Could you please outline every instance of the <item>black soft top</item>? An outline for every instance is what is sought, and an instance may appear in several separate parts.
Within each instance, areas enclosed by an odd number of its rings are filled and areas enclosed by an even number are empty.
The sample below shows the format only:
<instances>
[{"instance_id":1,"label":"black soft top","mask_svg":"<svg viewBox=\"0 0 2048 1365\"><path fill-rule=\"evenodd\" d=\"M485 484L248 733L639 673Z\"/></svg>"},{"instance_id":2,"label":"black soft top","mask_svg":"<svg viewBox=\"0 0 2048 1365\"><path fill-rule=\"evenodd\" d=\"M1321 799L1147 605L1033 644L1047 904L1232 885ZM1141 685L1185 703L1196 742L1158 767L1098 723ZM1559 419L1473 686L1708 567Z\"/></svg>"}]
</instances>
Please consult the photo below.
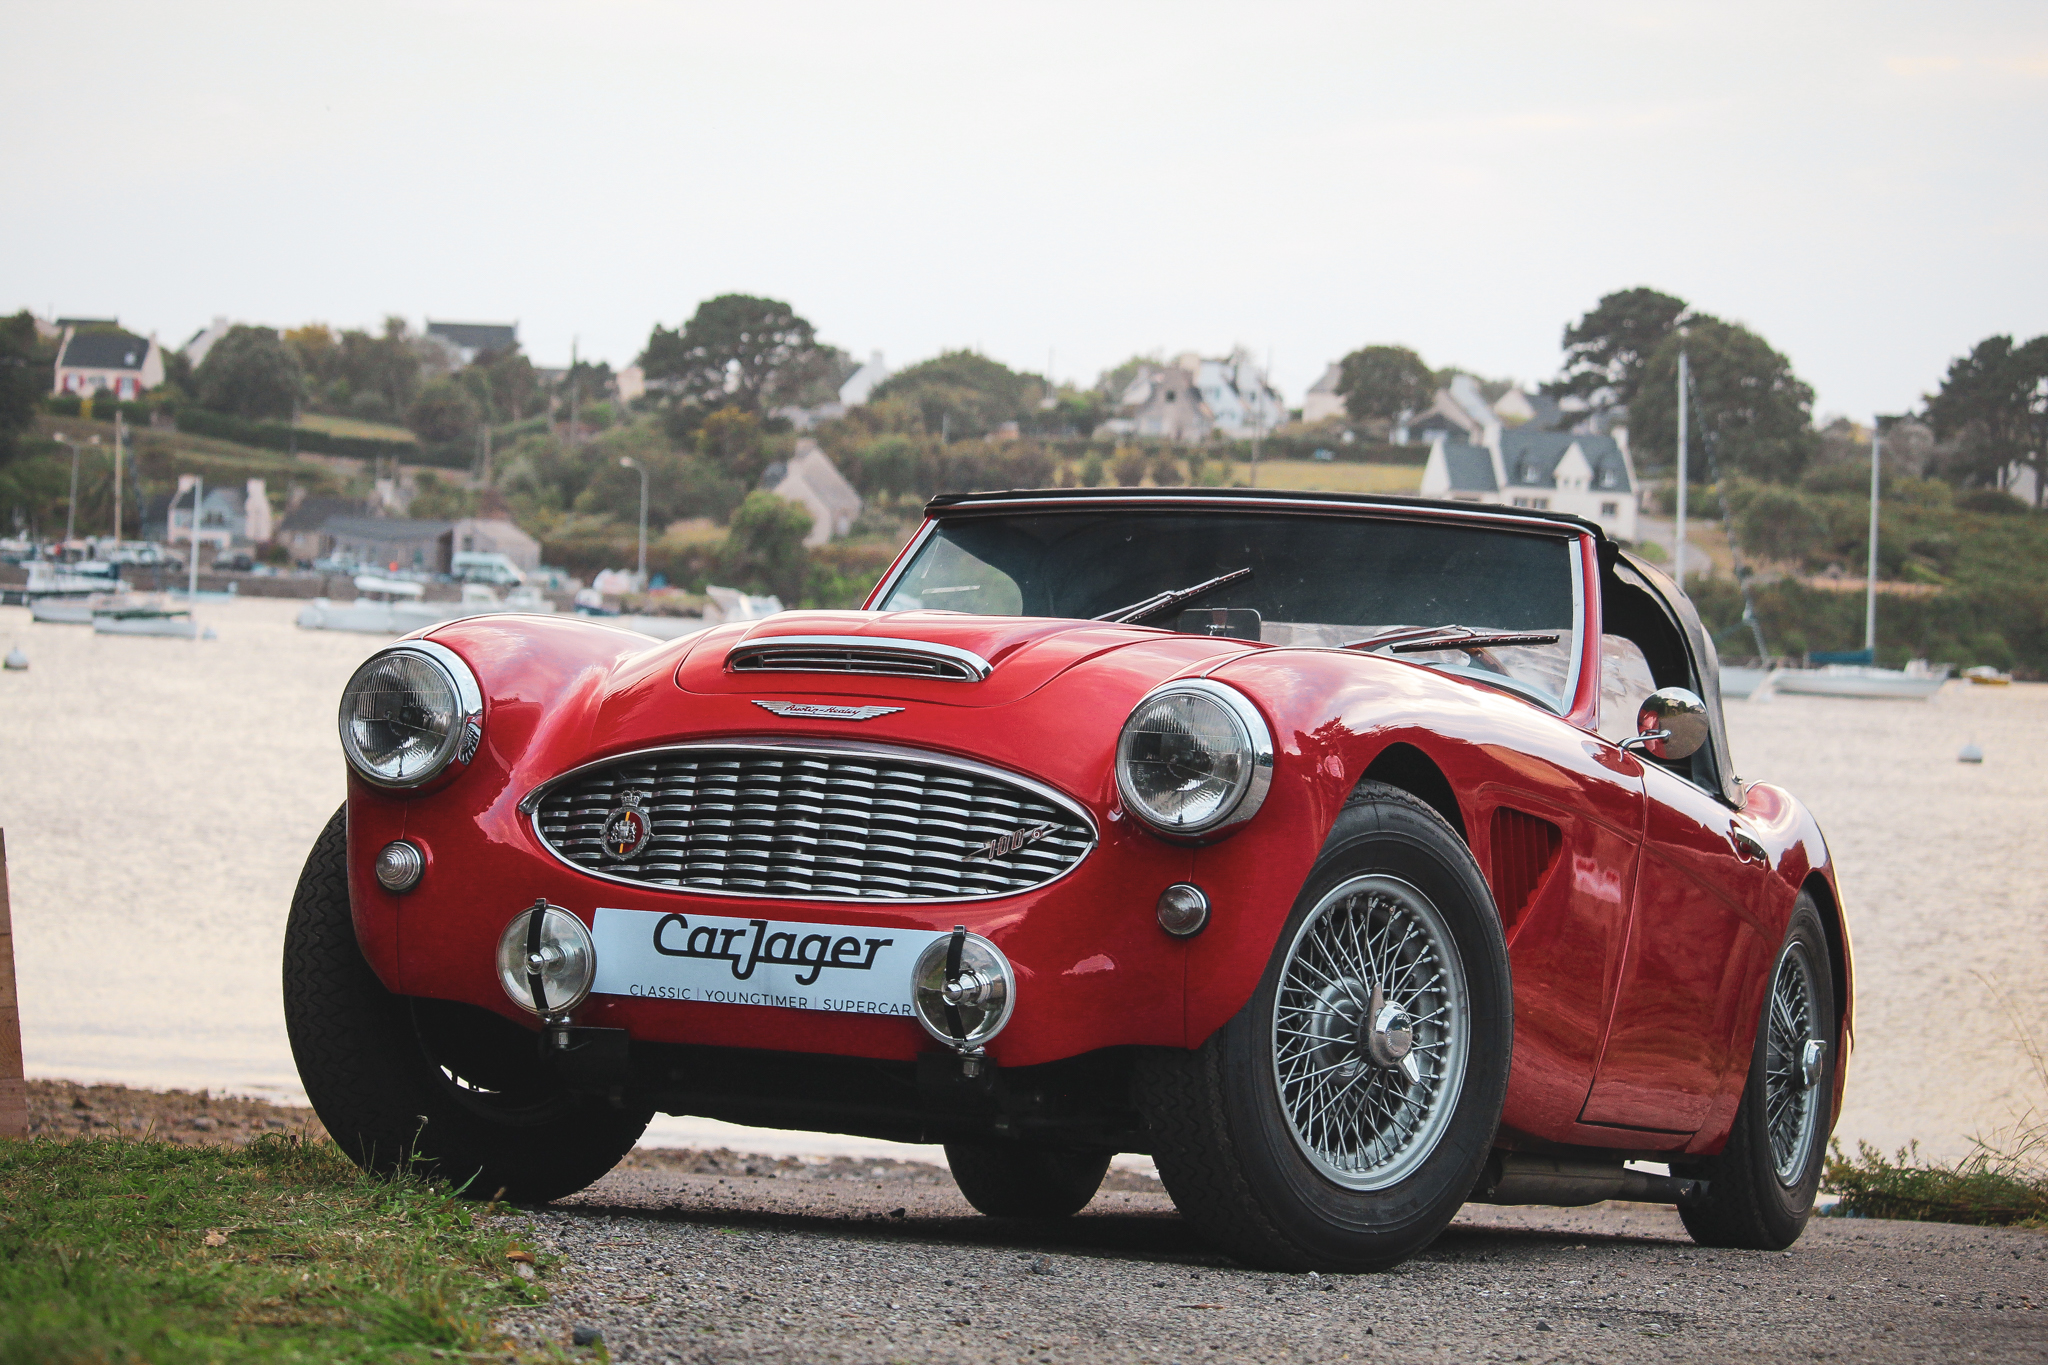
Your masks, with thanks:
<instances>
[{"instance_id":1,"label":"black soft top","mask_svg":"<svg viewBox=\"0 0 2048 1365\"><path fill-rule=\"evenodd\" d=\"M1422 498L1411 496L1299 490L1201 487L1197 488L1107 489L1068 488L1012 490L937 494L926 503L925 514L933 518L1036 506L1051 509L1067 504L1189 510L1206 505L1226 505L1254 509L1266 504L1276 510L1320 507L1371 510L1396 513L1449 512L1467 516L1527 521L1558 529L1589 534L1604 543L1608 538L1598 523L1560 512L1480 503Z\"/></svg>"}]
</instances>

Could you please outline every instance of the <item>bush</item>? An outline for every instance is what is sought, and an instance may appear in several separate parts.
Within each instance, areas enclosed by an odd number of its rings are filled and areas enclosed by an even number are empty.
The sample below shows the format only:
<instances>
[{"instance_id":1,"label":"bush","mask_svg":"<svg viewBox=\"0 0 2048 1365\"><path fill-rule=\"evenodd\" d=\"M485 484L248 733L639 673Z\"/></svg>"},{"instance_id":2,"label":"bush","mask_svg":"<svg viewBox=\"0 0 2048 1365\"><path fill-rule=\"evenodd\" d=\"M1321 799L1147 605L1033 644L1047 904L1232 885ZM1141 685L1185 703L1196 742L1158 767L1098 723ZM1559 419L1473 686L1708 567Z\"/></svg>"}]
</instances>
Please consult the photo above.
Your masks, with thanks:
<instances>
[{"instance_id":1,"label":"bush","mask_svg":"<svg viewBox=\"0 0 2048 1365\"><path fill-rule=\"evenodd\" d=\"M750 493L733 516L727 539L717 558L717 567L728 583L747 591L773 593L789 605L798 601L809 579L809 555L803 539L812 531L812 514L803 506L761 489Z\"/></svg>"},{"instance_id":2,"label":"bush","mask_svg":"<svg viewBox=\"0 0 2048 1365\"><path fill-rule=\"evenodd\" d=\"M1145 476L1148 462L1142 452L1135 449L1129 449L1118 452L1111 469L1118 485L1125 487L1139 486Z\"/></svg>"}]
</instances>

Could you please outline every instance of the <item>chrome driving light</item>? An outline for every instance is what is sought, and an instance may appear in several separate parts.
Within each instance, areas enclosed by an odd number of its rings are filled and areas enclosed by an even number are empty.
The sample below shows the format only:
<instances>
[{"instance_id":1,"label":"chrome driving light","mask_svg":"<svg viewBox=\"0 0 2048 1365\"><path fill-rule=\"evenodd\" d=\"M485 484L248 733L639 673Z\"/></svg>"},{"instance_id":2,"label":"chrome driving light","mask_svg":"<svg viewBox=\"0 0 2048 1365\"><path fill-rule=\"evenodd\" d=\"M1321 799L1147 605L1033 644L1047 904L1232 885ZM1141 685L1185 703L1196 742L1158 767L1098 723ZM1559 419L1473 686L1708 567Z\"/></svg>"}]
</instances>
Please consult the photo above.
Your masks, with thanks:
<instances>
[{"instance_id":1,"label":"chrome driving light","mask_svg":"<svg viewBox=\"0 0 2048 1365\"><path fill-rule=\"evenodd\" d=\"M445 647L428 641L410 641L377 654L358 668L344 689L339 715L340 739L350 766L365 780L385 788L411 788L427 782L454 763L470 763L480 742L483 711L480 686L461 658Z\"/></svg>"},{"instance_id":2,"label":"chrome driving light","mask_svg":"<svg viewBox=\"0 0 2048 1365\"><path fill-rule=\"evenodd\" d=\"M410 890L417 885L423 875L425 864L424 855L416 845L403 840L388 843L378 854L374 863L374 875L381 886L392 893L401 894Z\"/></svg>"},{"instance_id":3,"label":"chrome driving light","mask_svg":"<svg viewBox=\"0 0 2048 1365\"><path fill-rule=\"evenodd\" d=\"M989 940L957 926L951 935L933 940L918 957L912 972L914 1005L920 1023L933 1038L963 1053L976 1052L1004 1028L1013 1012L1015 1001L1015 973L1002 952Z\"/></svg>"},{"instance_id":4,"label":"chrome driving light","mask_svg":"<svg viewBox=\"0 0 2048 1365\"><path fill-rule=\"evenodd\" d=\"M510 998L522 1008L545 1017L559 1016L573 1009L589 995L595 972L595 948L589 931L575 915L543 900L512 918L501 935L496 954L499 981Z\"/></svg>"},{"instance_id":5,"label":"chrome driving light","mask_svg":"<svg viewBox=\"0 0 2048 1365\"><path fill-rule=\"evenodd\" d=\"M1210 901L1201 889L1189 883L1176 883L1163 890L1156 903L1156 916L1161 927L1170 935L1182 938L1191 937L1207 925L1210 913Z\"/></svg>"},{"instance_id":6,"label":"chrome driving light","mask_svg":"<svg viewBox=\"0 0 2048 1365\"><path fill-rule=\"evenodd\" d=\"M1170 836L1211 834L1250 820L1264 800L1273 772L1273 746L1269 730L1249 700L1233 689L1206 679L1171 682L1144 698L1127 718L1118 741L1115 776L1122 800L1131 813L1157 832Z\"/></svg>"}]
</instances>

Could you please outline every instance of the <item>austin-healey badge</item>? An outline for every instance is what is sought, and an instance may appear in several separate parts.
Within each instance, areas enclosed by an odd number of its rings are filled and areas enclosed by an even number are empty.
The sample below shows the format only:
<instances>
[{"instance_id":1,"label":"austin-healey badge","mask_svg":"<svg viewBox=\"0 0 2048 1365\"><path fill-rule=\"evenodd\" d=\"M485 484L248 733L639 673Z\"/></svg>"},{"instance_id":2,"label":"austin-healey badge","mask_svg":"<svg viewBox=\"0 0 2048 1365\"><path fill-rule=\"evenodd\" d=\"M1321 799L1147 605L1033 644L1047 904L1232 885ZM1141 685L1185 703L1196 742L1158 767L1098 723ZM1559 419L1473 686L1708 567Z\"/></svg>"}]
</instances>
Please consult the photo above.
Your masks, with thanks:
<instances>
[{"instance_id":1,"label":"austin-healey badge","mask_svg":"<svg viewBox=\"0 0 2048 1365\"><path fill-rule=\"evenodd\" d=\"M642 806L643 796L638 790L627 789L620 794L620 804L607 814L601 828L600 843L605 856L614 860L625 860L634 857L645 847L652 835L651 821Z\"/></svg>"}]
</instances>

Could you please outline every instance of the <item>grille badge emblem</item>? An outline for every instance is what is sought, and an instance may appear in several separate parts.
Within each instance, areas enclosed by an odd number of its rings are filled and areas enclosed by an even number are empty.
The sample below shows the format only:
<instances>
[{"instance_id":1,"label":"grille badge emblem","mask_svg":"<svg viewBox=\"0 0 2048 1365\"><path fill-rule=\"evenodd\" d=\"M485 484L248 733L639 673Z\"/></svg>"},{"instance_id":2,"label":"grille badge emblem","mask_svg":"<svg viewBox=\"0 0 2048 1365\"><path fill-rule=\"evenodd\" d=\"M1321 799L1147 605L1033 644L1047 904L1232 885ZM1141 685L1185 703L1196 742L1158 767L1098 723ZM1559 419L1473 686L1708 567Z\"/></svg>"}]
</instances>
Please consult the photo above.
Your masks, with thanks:
<instances>
[{"instance_id":1,"label":"grille badge emblem","mask_svg":"<svg viewBox=\"0 0 2048 1365\"><path fill-rule=\"evenodd\" d=\"M861 721L902 711L904 707L874 706L853 706L756 700L752 703L783 718L802 719L821 719Z\"/></svg>"},{"instance_id":2,"label":"grille badge emblem","mask_svg":"<svg viewBox=\"0 0 2048 1365\"><path fill-rule=\"evenodd\" d=\"M616 861L628 860L638 854L652 837L651 822L642 807L643 794L636 790L628 789L620 793L620 804L607 814L600 831L600 846L607 857Z\"/></svg>"},{"instance_id":3,"label":"grille badge emblem","mask_svg":"<svg viewBox=\"0 0 2048 1365\"><path fill-rule=\"evenodd\" d=\"M1035 826L1028 827L986 842L965 855L966 860L987 859L992 861L1006 856L1053 833L1053 824L1042 823Z\"/></svg>"}]
</instances>

